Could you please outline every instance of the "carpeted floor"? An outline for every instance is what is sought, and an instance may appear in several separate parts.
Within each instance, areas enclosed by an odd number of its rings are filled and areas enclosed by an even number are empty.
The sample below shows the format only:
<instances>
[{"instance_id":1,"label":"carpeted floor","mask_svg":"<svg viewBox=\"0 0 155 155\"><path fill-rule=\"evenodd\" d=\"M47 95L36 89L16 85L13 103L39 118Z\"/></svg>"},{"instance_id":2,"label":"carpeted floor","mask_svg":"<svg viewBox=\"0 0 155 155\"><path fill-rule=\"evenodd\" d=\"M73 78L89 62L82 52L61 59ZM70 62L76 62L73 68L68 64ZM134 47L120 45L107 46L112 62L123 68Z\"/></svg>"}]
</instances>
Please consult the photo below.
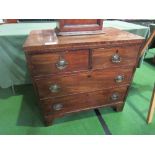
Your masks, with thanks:
<instances>
[{"instance_id":1,"label":"carpeted floor","mask_svg":"<svg viewBox=\"0 0 155 155\"><path fill-rule=\"evenodd\" d=\"M155 118L150 125L146 125L146 119L150 101L153 87L153 83L155 82L155 67L149 60L150 57L155 54L155 50L148 52L148 53L144 62L141 68L137 69L134 78L132 85L129 92L123 112L116 112L109 108L103 108L98 111L94 111L94 110L72 114L55 120L54 125L49 127L44 127L42 122L42 118L36 105L36 100L32 86L33 85L28 85L16 86L15 89L16 94L14 96L10 88L6 89L0 89L0 134L20 134L37 135L35 134L44 135L50 135L48 134L57 135L70 135L74 134L79 135L96 135L115 134L119 135L126 134L124 135L139 134L155 134Z\"/></svg>"},{"instance_id":2,"label":"carpeted floor","mask_svg":"<svg viewBox=\"0 0 155 155\"><path fill-rule=\"evenodd\" d=\"M114 111L109 108L110 109L101 109L100 111L104 119L112 134L122 135L132 135L130 134L137 135L143 134L147 135L151 134L155 134L155 118L154 118L152 123L148 125L146 121L147 116L153 88L155 80L155 66L151 62L152 58L155 53L155 49L149 51L145 58L145 60L142 65L141 68L137 68L133 81L132 85L129 91L129 92L123 112L118 113L112 112Z\"/></svg>"}]
</instances>

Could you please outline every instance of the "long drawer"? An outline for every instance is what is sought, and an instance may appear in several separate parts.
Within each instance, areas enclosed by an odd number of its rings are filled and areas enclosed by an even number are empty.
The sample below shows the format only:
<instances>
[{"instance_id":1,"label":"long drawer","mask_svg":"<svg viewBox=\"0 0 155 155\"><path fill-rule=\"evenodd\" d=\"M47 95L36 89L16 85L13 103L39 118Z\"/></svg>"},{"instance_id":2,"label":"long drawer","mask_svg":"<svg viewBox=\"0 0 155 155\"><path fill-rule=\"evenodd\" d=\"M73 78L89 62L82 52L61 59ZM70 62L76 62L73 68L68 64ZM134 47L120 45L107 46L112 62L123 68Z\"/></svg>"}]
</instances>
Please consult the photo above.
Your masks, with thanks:
<instances>
[{"instance_id":1,"label":"long drawer","mask_svg":"<svg viewBox=\"0 0 155 155\"><path fill-rule=\"evenodd\" d=\"M47 115L52 114L53 116L56 115L62 115L66 113L74 112L89 109L91 109L108 105L113 104L113 105L118 103L123 102L125 95L126 95L127 87L121 87L119 88L111 89L98 91L89 93L80 94L76 95L72 95L64 97L47 99L48 100L42 100L41 102L41 106L45 115Z\"/></svg>"},{"instance_id":2,"label":"long drawer","mask_svg":"<svg viewBox=\"0 0 155 155\"><path fill-rule=\"evenodd\" d=\"M104 89L111 88L126 84L129 84L132 74L133 69L132 68L128 68L122 67L123 68L119 68L111 70L112 69L98 70L91 71L76 73L77 74L62 75L52 76L44 78L36 79L35 81L39 94L40 98L43 99L51 97L55 97L64 96L72 94L85 93L87 92L100 90Z\"/></svg>"},{"instance_id":3,"label":"long drawer","mask_svg":"<svg viewBox=\"0 0 155 155\"><path fill-rule=\"evenodd\" d=\"M101 68L100 69L112 67L117 67L127 65L134 66L136 63L137 58L139 49L139 46L130 46L132 47L126 46L128 47L124 47L106 48L102 48L94 49L92 55L92 67L95 69Z\"/></svg>"},{"instance_id":4,"label":"long drawer","mask_svg":"<svg viewBox=\"0 0 155 155\"><path fill-rule=\"evenodd\" d=\"M57 74L66 72L70 72L82 70L87 70L88 68L88 60L89 50L71 50L69 51L60 52L52 53L38 54L32 55L30 56L31 68L32 75L35 76L45 75L52 74Z\"/></svg>"}]
</instances>

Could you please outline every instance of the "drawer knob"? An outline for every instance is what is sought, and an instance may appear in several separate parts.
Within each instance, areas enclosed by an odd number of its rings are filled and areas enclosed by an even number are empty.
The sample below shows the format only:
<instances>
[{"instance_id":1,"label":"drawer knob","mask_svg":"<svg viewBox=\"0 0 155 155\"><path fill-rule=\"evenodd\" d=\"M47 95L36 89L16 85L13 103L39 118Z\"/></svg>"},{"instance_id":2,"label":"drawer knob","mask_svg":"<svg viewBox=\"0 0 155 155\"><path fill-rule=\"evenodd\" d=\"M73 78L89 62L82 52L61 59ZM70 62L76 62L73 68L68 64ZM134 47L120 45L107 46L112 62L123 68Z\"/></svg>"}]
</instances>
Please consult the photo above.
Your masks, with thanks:
<instances>
[{"instance_id":1,"label":"drawer knob","mask_svg":"<svg viewBox=\"0 0 155 155\"><path fill-rule=\"evenodd\" d=\"M52 85L49 87L49 88L51 92L56 93L60 91L60 86L56 84Z\"/></svg>"},{"instance_id":2,"label":"drawer knob","mask_svg":"<svg viewBox=\"0 0 155 155\"><path fill-rule=\"evenodd\" d=\"M54 110L57 111L61 110L63 107L63 105L61 104L54 104L53 107Z\"/></svg>"},{"instance_id":3,"label":"drawer knob","mask_svg":"<svg viewBox=\"0 0 155 155\"><path fill-rule=\"evenodd\" d=\"M115 79L116 83L119 83L123 81L124 80L124 76L122 75L118 75Z\"/></svg>"},{"instance_id":4,"label":"drawer knob","mask_svg":"<svg viewBox=\"0 0 155 155\"><path fill-rule=\"evenodd\" d=\"M68 64L68 62L64 59L63 58L61 59L56 63L56 67L60 70L62 70L66 68Z\"/></svg>"},{"instance_id":5,"label":"drawer knob","mask_svg":"<svg viewBox=\"0 0 155 155\"><path fill-rule=\"evenodd\" d=\"M121 62L121 58L119 54L114 54L112 57L112 62L115 63L120 63Z\"/></svg>"},{"instance_id":6,"label":"drawer knob","mask_svg":"<svg viewBox=\"0 0 155 155\"><path fill-rule=\"evenodd\" d=\"M115 101L119 99L119 94L117 93L113 93L111 96L112 101Z\"/></svg>"}]
</instances>

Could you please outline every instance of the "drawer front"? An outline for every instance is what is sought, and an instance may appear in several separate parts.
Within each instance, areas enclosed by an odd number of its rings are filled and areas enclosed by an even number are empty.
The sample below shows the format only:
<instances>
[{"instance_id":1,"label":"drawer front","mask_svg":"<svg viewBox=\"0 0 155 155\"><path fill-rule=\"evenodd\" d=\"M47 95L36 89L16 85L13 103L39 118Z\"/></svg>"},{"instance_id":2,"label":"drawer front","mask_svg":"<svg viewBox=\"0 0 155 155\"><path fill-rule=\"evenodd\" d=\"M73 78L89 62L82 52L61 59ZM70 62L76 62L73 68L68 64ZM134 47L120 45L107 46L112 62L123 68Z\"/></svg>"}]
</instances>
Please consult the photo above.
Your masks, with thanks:
<instances>
[{"instance_id":1,"label":"drawer front","mask_svg":"<svg viewBox=\"0 0 155 155\"><path fill-rule=\"evenodd\" d=\"M134 66L136 64L136 60L139 52L139 46L133 46L129 47L121 47L115 48L103 49L105 48L94 49L93 52L92 67L95 69L100 68L115 67L123 65L130 65Z\"/></svg>"},{"instance_id":2,"label":"drawer front","mask_svg":"<svg viewBox=\"0 0 155 155\"><path fill-rule=\"evenodd\" d=\"M89 109L91 109L108 105L112 104L116 104L122 102L123 102L125 95L126 95L127 87L122 87L118 88L112 89L98 91L90 93L87 93L75 95L66 96L66 97L55 98L44 100L41 101L41 106L43 110L43 111L46 115L50 114L55 115L61 115L67 113L79 111Z\"/></svg>"},{"instance_id":3,"label":"drawer front","mask_svg":"<svg viewBox=\"0 0 155 155\"><path fill-rule=\"evenodd\" d=\"M73 51L60 52L54 53L44 54L40 54L32 55L30 58L32 69L32 75L36 76L41 75L53 74L66 72L82 70L87 70L88 68L88 57L89 51L87 50L75 50Z\"/></svg>"},{"instance_id":4,"label":"drawer front","mask_svg":"<svg viewBox=\"0 0 155 155\"><path fill-rule=\"evenodd\" d=\"M67 96L65 95L74 94L83 93L87 92L100 90L107 89L107 88L119 86L125 84L129 84L132 74L132 69L123 67L125 68L119 68L111 70L112 69L98 70L87 72L83 72L75 74L69 75L63 75L55 76L47 78L36 79L35 81L38 89L40 98L42 99L50 97Z\"/></svg>"}]
</instances>

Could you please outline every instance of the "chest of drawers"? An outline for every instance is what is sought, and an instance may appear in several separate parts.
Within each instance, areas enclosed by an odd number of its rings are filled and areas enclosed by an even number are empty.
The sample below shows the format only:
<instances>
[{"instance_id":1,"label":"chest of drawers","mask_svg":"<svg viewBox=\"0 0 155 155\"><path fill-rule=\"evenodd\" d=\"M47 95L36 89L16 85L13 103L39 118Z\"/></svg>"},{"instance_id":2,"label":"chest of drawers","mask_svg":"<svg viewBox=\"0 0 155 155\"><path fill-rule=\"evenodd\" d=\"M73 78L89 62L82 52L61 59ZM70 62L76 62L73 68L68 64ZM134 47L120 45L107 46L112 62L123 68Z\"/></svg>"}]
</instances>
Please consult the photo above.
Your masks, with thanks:
<instances>
[{"instance_id":1,"label":"chest of drawers","mask_svg":"<svg viewBox=\"0 0 155 155\"><path fill-rule=\"evenodd\" d=\"M104 34L73 36L59 36L57 42L53 42L54 35L55 35L53 30L40 30L32 31L28 37L24 45L24 49L29 69L37 96L39 105L41 109L46 125L50 125L55 118L63 116L70 113L97 108L110 106L116 109L116 111L120 111L124 108L125 99L135 71L139 57L141 45L142 46L145 39L139 36L113 28L104 28Z\"/></svg>"}]
</instances>

